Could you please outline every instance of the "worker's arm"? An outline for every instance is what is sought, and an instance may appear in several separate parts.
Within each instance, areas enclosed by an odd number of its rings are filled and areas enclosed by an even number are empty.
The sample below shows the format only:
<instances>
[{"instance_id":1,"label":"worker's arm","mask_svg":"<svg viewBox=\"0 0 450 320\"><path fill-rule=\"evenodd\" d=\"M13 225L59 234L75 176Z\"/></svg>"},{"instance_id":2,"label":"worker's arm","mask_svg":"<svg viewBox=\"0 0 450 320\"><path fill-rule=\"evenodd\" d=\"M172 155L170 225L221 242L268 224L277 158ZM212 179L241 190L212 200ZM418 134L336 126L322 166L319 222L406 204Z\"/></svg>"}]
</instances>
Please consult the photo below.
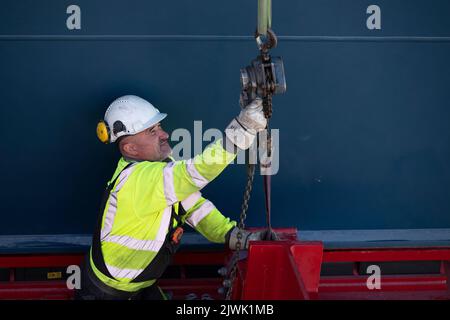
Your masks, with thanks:
<instances>
[{"instance_id":1,"label":"worker's arm","mask_svg":"<svg viewBox=\"0 0 450 320\"><path fill-rule=\"evenodd\" d=\"M217 243L225 243L225 237L229 231L235 227L236 222L229 219L223 216L220 211L216 208L212 202L202 197L200 192L196 192L180 203L186 211L186 215L181 219L184 221L210 241Z\"/></svg>"},{"instance_id":2,"label":"worker's arm","mask_svg":"<svg viewBox=\"0 0 450 320\"><path fill-rule=\"evenodd\" d=\"M174 161L169 163L159 162L145 162L137 164L130 178L135 180L135 203L144 204L146 210L137 210L141 213L151 214L185 199L190 195L200 190L220 174L225 168L230 163L235 159L237 150L234 146L244 150L250 147L256 137L257 133L265 129L267 122L264 116L261 99L256 99L243 109L238 116L232 120L225 131L226 136L225 140L220 139L211 144L200 154L189 160Z\"/></svg>"},{"instance_id":3,"label":"worker's arm","mask_svg":"<svg viewBox=\"0 0 450 320\"><path fill-rule=\"evenodd\" d=\"M196 192L181 202L186 214L182 217L182 221L187 223L211 242L224 243L232 250L236 250L238 241L238 233L241 232L240 248L245 250L248 249L250 241L259 241L267 237L266 230L253 232L241 229L235 226L237 223L223 216L220 211L216 208L212 202L202 197L200 192ZM177 212L180 213L180 208Z\"/></svg>"},{"instance_id":4,"label":"worker's arm","mask_svg":"<svg viewBox=\"0 0 450 320\"><path fill-rule=\"evenodd\" d=\"M149 213L154 213L185 199L190 195L200 190L220 174L226 167L230 163L235 159L236 154L225 150L222 140L219 140L209 145L202 153L191 159L171 162L144 162L136 165L130 179L134 179L136 188L134 191L135 199L135 203L144 204L149 210L143 210Z\"/></svg>"}]
</instances>

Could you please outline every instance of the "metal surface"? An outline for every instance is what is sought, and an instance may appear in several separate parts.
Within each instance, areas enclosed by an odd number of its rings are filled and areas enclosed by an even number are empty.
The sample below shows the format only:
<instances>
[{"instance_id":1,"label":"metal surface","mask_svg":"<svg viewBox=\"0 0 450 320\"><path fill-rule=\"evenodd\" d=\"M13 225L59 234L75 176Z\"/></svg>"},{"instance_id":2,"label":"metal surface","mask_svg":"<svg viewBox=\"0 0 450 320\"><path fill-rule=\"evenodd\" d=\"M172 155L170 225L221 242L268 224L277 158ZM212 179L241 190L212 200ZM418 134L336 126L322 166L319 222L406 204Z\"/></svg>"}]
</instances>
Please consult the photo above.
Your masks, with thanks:
<instances>
[{"instance_id":1,"label":"metal surface","mask_svg":"<svg viewBox=\"0 0 450 320\"><path fill-rule=\"evenodd\" d=\"M235 284L236 288L233 298L253 300L266 299L298 300L309 299L450 299L450 289L449 285L450 277L449 267L450 259L450 248L410 248L382 249L378 248L339 250L324 250L322 242L313 242L297 241L291 237L297 233L276 230L281 234L290 234L290 240L274 242L251 242L249 252L248 259L239 264L239 277ZM381 287L375 290L368 287L367 283L369 275L358 273L356 266L363 262L379 263L400 261L411 264L427 261L436 261L440 263L440 269L438 273L422 274L386 274L381 276ZM352 275L341 275L329 276L321 275L322 264L331 262L348 262L354 265Z\"/></svg>"},{"instance_id":2,"label":"metal surface","mask_svg":"<svg viewBox=\"0 0 450 320\"><path fill-rule=\"evenodd\" d=\"M237 110L239 90L238 71L256 51L252 34L257 20L248 16L256 11L256 1L229 0L218 5L215 1L175 2L137 0L131 5L119 0L77 0L82 12L82 29L69 31L66 26L66 3L55 1L3 0L0 15L0 80L2 91L0 130L2 150L10 150L0 160L3 169L0 211L5 213L0 233L6 235L89 234L92 230L103 186L113 173L118 155L114 147L103 146L95 138L95 125L113 98L129 93L141 95L169 114L164 127L170 131L182 127L194 133L193 120L203 120L203 128L224 128ZM275 102L281 107L271 119L271 128L280 128L280 168L272 184L273 226L295 225L300 229L315 230L450 228L450 166L449 92L450 74L450 18L450 2L446 0L380 0L382 30L367 30L367 2L344 0L283 0L273 2L273 18L281 45L276 48L288 67L289 91ZM245 168L241 165L231 165L220 177L205 188L204 193L220 211L238 220ZM247 225L263 225L264 195L262 188L255 188Z\"/></svg>"},{"instance_id":3,"label":"metal surface","mask_svg":"<svg viewBox=\"0 0 450 320\"><path fill-rule=\"evenodd\" d=\"M67 255L0 255L0 267L9 270L9 281L0 281L0 299L31 299L35 300L46 299L56 300L73 298L73 291L67 288L66 280L18 280L16 276L19 269L32 271L41 268L52 270L56 267L62 267L66 268L71 265L79 265L85 256L85 252L77 254ZM185 300L190 294L194 294L198 299L223 299L217 291L222 281L216 276L212 276L218 265L222 265L226 259L228 251L197 250L177 253L170 268L160 280L158 284L176 300Z\"/></svg>"},{"instance_id":4,"label":"metal surface","mask_svg":"<svg viewBox=\"0 0 450 320\"><path fill-rule=\"evenodd\" d=\"M232 299L320 299L450 299L449 281L450 277L450 247L434 248L419 247L399 248L374 248L326 249L320 241L297 241L297 230L291 229L275 229L282 241L272 242L252 242L247 258L239 261ZM215 272L216 268L231 258L231 252L222 249L210 250L192 248L178 252L164 277L160 281L160 286L178 300L193 299L222 299L223 295L217 292L222 280ZM42 268L50 270L80 263L85 253L81 252L77 254L60 255L0 255L0 268L9 270L9 278L0 282L0 299L71 299L74 293L67 288L63 280L32 281L25 279L19 280L17 276L20 269L32 270ZM367 286L368 274L358 271L361 263L381 264L385 262L401 262L409 267L425 261L434 261L439 263L438 271L417 273L393 272L381 276L381 290L369 290ZM351 274L323 275L324 264L344 262L353 265Z\"/></svg>"}]
</instances>

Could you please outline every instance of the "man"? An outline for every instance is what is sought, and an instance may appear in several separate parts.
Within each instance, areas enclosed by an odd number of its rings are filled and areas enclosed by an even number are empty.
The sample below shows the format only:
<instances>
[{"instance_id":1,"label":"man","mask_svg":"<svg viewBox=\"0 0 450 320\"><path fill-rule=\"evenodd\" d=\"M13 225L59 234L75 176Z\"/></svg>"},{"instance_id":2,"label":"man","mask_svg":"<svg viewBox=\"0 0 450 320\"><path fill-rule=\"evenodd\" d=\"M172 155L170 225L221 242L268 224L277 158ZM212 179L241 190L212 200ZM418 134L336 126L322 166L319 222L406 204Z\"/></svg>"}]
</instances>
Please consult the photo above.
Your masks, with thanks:
<instances>
[{"instance_id":1,"label":"man","mask_svg":"<svg viewBox=\"0 0 450 320\"><path fill-rule=\"evenodd\" d=\"M170 158L171 148L168 142L169 136L163 129L160 122L168 115L162 113L146 100L136 96L128 95L116 99L107 109L103 121L98 124L97 131L98 137L105 143L117 143L122 156L105 192L104 198L91 249L83 266L81 288L76 293L77 299L163 299L164 295L155 283L169 264L173 255L178 248L183 229L181 227L185 222L212 242L225 243L232 249L236 248L238 231L242 234L241 246L246 249L249 240L261 239L261 233L252 233L236 228L236 223L224 217L210 201L202 197L199 191L220 174L234 159L238 150L248 149L253 143L257 133L266 128L266 120L263 113L261 100L257 99L241 110L240 114L232 120L225 131L225 139L219 140L209 145L202 153L189 160L175 161Z\"/></svg>"}]
</instances>

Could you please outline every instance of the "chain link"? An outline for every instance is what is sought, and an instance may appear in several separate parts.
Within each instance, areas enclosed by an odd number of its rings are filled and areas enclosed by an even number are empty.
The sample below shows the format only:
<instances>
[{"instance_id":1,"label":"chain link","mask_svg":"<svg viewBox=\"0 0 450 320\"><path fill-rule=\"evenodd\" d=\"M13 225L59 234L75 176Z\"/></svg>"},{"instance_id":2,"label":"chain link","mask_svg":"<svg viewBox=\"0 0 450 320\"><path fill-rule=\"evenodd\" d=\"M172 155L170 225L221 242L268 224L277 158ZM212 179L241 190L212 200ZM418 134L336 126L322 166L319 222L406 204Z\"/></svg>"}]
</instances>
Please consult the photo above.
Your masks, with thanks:
<instances>
[{"instance_id":1,"label":"chain link","mask_svg":"<svg viewBox=\"0 0 450 320\"><path fill-rule=\"evenodd\" d=\"M247 211L253 185L254 176L255 170L255 164L247 163L247 182L244 194L240 217L239 226L238 224L239 230L237 236L236 250L233 254L231 261L231 270L229 279L228 284L229 286L226 295L226 300L230 300L232 295L232 290L234 282L236 277L237 265L239 258L241 247L242 233L239 231L245 229L245 220L247 216ZM247 153L248 156L248 150Z\"/></svg>"},{"instance_id":2,"label":"chain link","mask_svg":"<svg viewBox=\"0 0 450 320\"><path fill-rule=\"evenodd\" d=\"M239 225L238 224L239 230L237 234L237 238L236 249L232 256L231 261L231 270L230 275L228 280L224 281L228 285L228 289L226 293L226 300L230 300L232 295L233 287L236 277L237 266L239 259L242 243L241 244L242 236L241 230L245 230L245 222L249 205L249 202L253 185L254 175L256 165L249 162L247 165L247 182L243 198L243 202L242 204ZM268 136L266 141L267 145L268 156L271 156L271 139L269 125L269 120L272 115L272 95L270 94L263 100L264 113L267 120L267 131ZM249 154L247 149L247 156ZM269 223L269 229L270 227L270 221ZM246 158L249 160L249 157Z\"/></svg>"},{"instance_id":3,"label":"chain link","mask_svg":"<svg viewBox=\"0 0 450 320\"><path fill-rule=\"evenodd\" d=\"M256 165L249 162L249 152L247 149L247 157L248 161L247 168L247 182L243 198L240 217L239 228L237 235L236 249L231 258L231 269L229 279L224 281L228 287L226 294L226 300L230 300L233 292L233 287L236 277L237 266L239 259L242 243L241 244L242 236L241 230L244 230L245 226L245 220L247 216L247 212L253 184L255 169ZM269 124L269 120L272 116L272 95L275 88L273 79L271 77L271 72L266 72L267 77L266 82L269 86L264 89L263 110L265 118L267 119L267 124L266 128L268 136L267 137L267 148L268 156L271 157L272 147L272 142ZM267 64L266 68L270 68L270 61L271 57L268 53L269 50L277 45L277 39L274 32L269 29L268 32L268 37L270 41L264 45L260 46L261 55ZM270 222L270 211L268 211L268 228L271 229ZM255 37L259 46L259 40L260 40L258 35L256 32Z\"/></svg>"}]
</instances>

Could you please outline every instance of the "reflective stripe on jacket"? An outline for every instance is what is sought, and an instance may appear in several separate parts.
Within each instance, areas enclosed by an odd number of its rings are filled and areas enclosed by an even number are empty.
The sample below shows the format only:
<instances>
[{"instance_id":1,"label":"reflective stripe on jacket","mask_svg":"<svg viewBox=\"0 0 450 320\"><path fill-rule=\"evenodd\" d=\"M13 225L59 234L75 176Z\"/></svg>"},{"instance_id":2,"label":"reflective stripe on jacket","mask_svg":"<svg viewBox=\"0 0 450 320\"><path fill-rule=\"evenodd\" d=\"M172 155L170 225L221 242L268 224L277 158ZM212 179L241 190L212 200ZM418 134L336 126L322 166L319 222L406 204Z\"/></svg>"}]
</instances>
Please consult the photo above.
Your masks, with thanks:
<instances>
[{"instance_id":1,"label":"reflective stripe on jacket","mask_svg":"<svg viewBox=\"0 0 450 320\"><path fill-rule=\"evenodd\" d=\"M187 214L181 218L212 242L224 243L226 234L236 223L225 217L219 212L211 202L202 197L199 191L220 174L236 155L228 152L222 147L222 141L218 140L206 148L203 153L191 159L187 160L168 162L152 162L146 161L138 162L124 169L130 163L121 157L111 182L119 175L106 204L103 214L101 230L101 246L106 267L114 279L109 278L98 270L90 258L91 266L97 277L106 284L116 289L126 291L135 291L153 284L157 279L143 282L132 282L153 260L165 241L171 219L172 205L178 215L178 203L181 202Z\"/></svg>"}]
</instances>

